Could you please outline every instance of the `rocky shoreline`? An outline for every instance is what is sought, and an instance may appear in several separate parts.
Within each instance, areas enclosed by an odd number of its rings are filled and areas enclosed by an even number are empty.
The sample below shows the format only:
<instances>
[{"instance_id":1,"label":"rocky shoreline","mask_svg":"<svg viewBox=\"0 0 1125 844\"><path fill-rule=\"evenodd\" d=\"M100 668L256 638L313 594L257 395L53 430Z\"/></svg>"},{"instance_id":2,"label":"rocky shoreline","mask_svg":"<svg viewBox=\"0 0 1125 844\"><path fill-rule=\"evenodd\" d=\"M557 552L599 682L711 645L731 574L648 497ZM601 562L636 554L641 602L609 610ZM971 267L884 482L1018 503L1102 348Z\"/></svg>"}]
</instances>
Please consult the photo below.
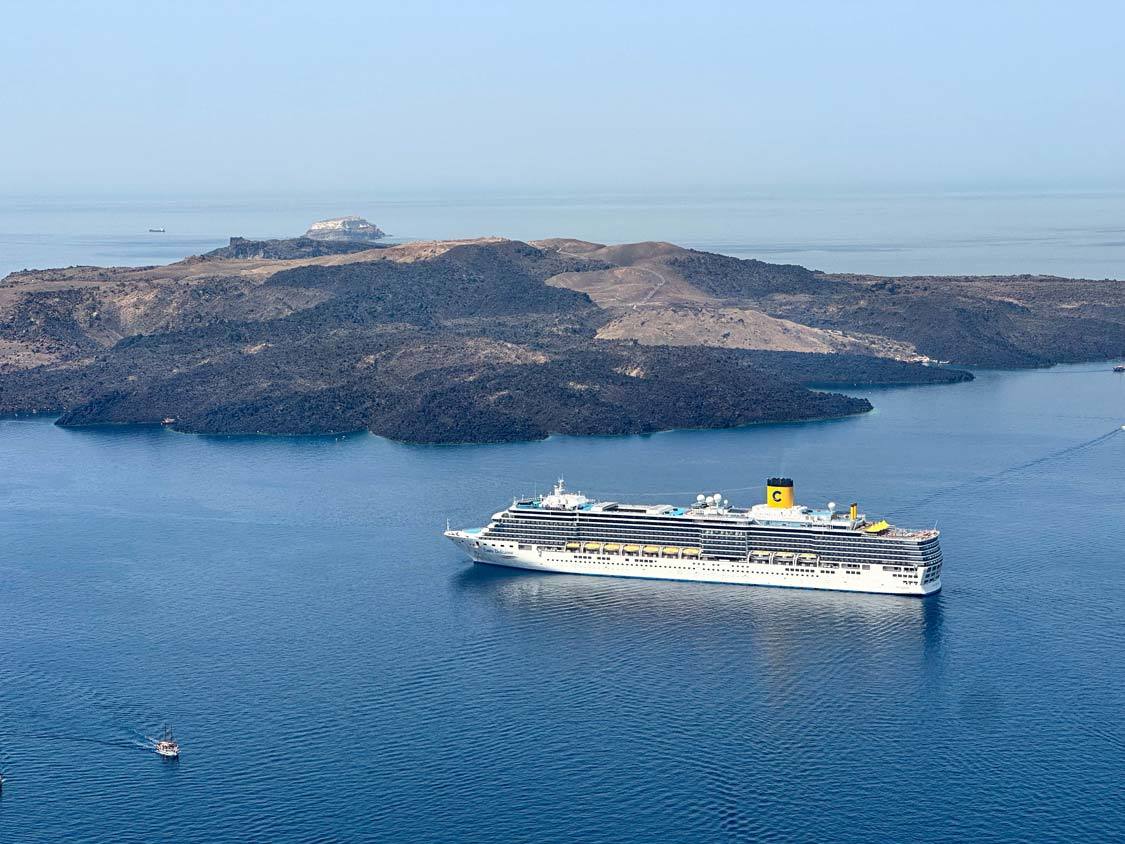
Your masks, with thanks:
<instances>
[{"instance_id":1,"label":"rocky shoreline","mask_svg":"<svg viewBox=\"0 0 1125 844\"><path fill-rule=\"evenodd\" d=\"M525 243L495 238L396 245L304 238L258 242L234 238L228 247L162 267L61 269L16 273L0 282L0 413L58 412L58 425L165 424L177 430L213 434L321 434L364 430L409 443L496 442L568 435L635 434L678 428L713 428L844 416L871 410L869 401L835 392L846 387L957 382L973 377L955 365L1023 366L1125 355L1125 299L1117 282L1022 277L969 279L840 277L796 267L735 259L658 243L606 246L569 239ZM923 365L939 358L952 367Z\"/></svg>"}]
</instances>

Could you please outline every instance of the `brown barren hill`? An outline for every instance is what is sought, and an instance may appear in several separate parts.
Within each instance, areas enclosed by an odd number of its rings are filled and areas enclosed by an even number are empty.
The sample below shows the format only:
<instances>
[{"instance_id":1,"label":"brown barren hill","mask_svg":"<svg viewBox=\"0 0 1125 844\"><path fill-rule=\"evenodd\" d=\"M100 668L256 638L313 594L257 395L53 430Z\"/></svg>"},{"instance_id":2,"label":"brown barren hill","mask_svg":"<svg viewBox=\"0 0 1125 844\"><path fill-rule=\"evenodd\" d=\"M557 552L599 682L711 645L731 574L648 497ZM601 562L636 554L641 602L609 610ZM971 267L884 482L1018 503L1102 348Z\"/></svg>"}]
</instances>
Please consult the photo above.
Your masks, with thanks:
<instances>
[{"instance_id":1,"label":"brown barren hill","mask_svg":"<svg viewBox=\"0 0 1125 844\"><path fill-rule=\"evenodd\" d=\"M233 239L229 246L165 266L133 268L80 267L15 273L0 282L0 413L56 412L64 425L171 422L179 430L224 433L319 433L361 429L416 442L494 441L570 433L632 433L678 427L712 427L846 415L871 408L865 400L808 390L806 384L942 383L966 379L965 373L909 362L926 358L998 365L1125 356L1125 304L1120 283L1027 277L885 279L867 276L833 276L797 267L711 254L660 242L607 245L563 237L530 243L491 237L377 246L295 239L268 241Z\"/></svg>"},{"instance_id":2,"label":"brown barren hill","mask_svg":"<svg viewBox=\"0 0 1125 844\"><path fill-rule=\"evenodd\" d=\"M747 308L678 306L680 307L630 309L600 329L597 336L606 339L634 339L646 345L711 346L730 348L818 353L848 352L913 361L919 356L911 344L870 335L853 335L831 329L817 329L788 320L772 317L760 311Z\"/></svg>"}]
</instances>

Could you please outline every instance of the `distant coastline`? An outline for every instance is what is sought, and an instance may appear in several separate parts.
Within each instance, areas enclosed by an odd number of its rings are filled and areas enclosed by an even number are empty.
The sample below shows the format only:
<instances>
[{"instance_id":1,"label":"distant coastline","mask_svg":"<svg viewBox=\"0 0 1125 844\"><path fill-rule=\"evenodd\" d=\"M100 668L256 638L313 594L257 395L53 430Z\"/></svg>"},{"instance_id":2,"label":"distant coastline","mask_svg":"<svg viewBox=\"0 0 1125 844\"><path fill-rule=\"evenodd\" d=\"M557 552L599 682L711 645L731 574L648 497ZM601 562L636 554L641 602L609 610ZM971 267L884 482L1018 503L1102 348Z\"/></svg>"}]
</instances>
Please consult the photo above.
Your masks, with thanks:
<instances>
[{"instance_id":1,"label":"distant coastline","mask_svg":"<svg viewBox=\"0 0 1125 844\"><path fill-rule=\"evenodd\" d=\"M499 442L562 435L611 435L836 418L867 412L871 402L838 392L850 388L947 383L973 378L957 365L1018 368L1125 356L1125 305L1118 283L1042 276L890 278L827 273L692 250L661 242L606 245L565 238L525 242L496 238L385 244L304 237L267 241L232 238L228 246L164 266L60 269L14 273L0 282L0 413L57 412L59 425L162 424L179 431L218 434L333 435L364 430L399 441L421 443Z\"/></svg>"}]
</instances>

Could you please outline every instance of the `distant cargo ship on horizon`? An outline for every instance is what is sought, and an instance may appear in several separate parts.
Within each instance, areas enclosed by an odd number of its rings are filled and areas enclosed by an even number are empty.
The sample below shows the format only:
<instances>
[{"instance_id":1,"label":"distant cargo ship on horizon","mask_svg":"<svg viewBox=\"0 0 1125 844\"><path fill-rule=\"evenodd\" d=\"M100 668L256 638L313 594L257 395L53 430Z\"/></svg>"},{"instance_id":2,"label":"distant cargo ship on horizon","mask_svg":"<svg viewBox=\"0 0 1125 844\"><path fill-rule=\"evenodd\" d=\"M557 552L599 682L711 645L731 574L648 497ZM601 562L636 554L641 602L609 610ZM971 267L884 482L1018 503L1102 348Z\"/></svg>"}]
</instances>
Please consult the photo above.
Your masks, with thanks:
<instances>
[{"instance_id":1,"label":"distant cargo ship on horizon","mask_svg":"<svg viewBox=\"0 0 1125 844\"><path fill-rule=\"evenodd\" d=\"M561 478L549 495L515 501L508 509L495 513L487 527L445 531L445 535L478 562L541 571L927 596L940 590L942 561L938 531L898 529L884 520L869 521L855 503L841 513L831 501L823 511L795 504L793 480L773 477L767 481L765 502L744 509L734 508L720 493L699 495L692 506L629 504L595 500L567 491Z\"/></svg>"}]
</instances>

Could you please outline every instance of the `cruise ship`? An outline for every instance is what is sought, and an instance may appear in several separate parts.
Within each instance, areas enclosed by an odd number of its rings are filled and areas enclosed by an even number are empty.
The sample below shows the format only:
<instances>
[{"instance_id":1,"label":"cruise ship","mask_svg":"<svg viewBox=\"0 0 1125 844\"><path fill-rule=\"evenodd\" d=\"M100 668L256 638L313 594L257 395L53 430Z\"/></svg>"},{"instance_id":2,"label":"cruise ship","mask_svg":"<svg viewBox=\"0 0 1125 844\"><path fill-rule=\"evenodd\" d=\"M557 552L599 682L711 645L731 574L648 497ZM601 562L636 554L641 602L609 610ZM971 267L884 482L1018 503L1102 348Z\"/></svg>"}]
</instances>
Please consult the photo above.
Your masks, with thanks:
<instances>
[{"instance_id":1,"label":"cruise ship","mask_svg":"<svg viewBox=\"0 0 1125 844\"><path fill-rule=\"evenodd\" d=\"M550 494L515 500L510 507L494 514L486 527L445 530L445 535L476 562L548 572L822 589L921 596L940 591L942 560L938 531L900 529L883 520L869 520L854 503L840 511L832 501L822 510L795 504L793 480L773 477L766 482L764 502L745 508L734 507L719 493L698 495L691 506L629 504L591 499L581 493L569 492L560 478Z\"/></svg>"}]
</instances>

